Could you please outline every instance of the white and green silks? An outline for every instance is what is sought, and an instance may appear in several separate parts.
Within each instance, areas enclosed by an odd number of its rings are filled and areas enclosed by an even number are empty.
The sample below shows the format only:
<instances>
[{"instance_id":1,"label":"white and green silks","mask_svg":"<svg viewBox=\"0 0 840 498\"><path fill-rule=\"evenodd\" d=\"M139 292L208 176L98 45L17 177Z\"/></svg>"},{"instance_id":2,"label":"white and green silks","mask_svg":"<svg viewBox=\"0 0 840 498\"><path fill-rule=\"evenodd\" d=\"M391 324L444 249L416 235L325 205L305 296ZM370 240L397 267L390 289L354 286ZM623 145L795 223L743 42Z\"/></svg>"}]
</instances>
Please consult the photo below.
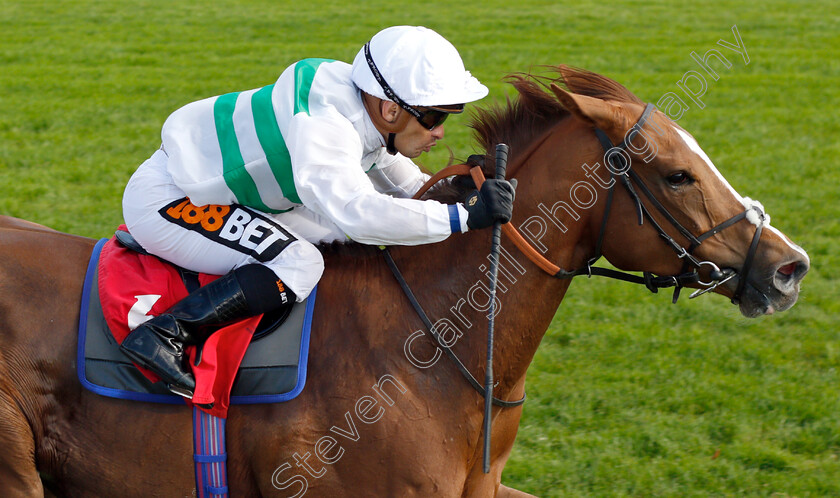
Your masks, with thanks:
<instances>
[{"instance_id":1,"label":"white and green silks","mask_svg":"<svg viewBox=\"0 0 840 498\"><path fill-rule=\"evenodd\" d=\"M351 66L345 63L321 59L305 59L287 68L275 83L258 89L227 94L191 103L174 112L166 121L162 130L163 148L168 156L167 168L177 186L187 194L195 205L237 203L268 213L280 213L301 205L333 221L354 241L372 244L420 244L443 240L451 234L450 210L441 203L404 199L418 189L425 177L411 160L400 155L390 156L385 152L383 140L366 115L358 90L350 79ZM466 230L466 211L459 205L462 230Z\"/></svg>"}]
</instances>

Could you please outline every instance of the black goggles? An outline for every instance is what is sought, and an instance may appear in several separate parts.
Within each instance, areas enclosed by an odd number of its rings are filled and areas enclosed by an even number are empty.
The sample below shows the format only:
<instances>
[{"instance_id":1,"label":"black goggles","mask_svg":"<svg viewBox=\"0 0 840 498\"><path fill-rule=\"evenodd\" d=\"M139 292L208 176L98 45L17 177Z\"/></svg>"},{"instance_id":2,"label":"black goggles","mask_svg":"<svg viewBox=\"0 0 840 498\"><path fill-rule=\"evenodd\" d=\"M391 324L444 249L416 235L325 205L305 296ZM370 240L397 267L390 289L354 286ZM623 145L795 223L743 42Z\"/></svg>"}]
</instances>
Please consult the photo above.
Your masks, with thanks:
<instances>
[{"instance_id":1,"label":"black goggles","mask_svg":"<svg viewBox=\"0 0 840 498\"><path fill-rule=\"evenodd\" d=\"M450 106L451 110L447 109L433 108L428 108L424 111L417 110L421 115L415 115L415 117L422 126L430 131L442 124L450 114L459 113L463 111L463 105L461 105L459 109L454 106Z\"/></svg>"},{"instance_id":2,"label":"black goggles","mask_svg":"<svg viewBox=\"0 0 840 498\"><path fill-rule=\"evenodd\" d=\"M443 123L450 114L463 112L464 106L463 104L438 107L427 107L421 110L408 104L397 95L384 79L373 60L370 51L370 41L364 45L364 51L367 63L374 77L387 97L415 117L422 126L428 130L432 130Z\"/></svg>"}]
</instances>

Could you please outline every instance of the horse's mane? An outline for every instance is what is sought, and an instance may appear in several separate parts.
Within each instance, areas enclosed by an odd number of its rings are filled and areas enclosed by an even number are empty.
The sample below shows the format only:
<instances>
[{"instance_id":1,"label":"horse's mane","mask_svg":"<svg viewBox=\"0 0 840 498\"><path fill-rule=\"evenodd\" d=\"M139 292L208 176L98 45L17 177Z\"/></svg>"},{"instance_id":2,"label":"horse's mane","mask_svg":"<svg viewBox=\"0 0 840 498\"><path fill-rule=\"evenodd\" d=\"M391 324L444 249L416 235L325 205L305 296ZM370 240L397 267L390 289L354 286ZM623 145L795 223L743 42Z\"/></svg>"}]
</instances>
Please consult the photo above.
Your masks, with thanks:
<instances>
[{"instance_id":1,"label":"horse's mane","mask_svg":"<svg viewBox=\"0 0 840 498\"><path fill-rule=\"evenodd\" d=\"M496 143L507 143L511 148L511 158L519 151L525 150L529 144L556 124L571 115L549 89L552 83L565 88L571 92L604 100L645 104L642 100L616 81L593 72L564 65L543 67L550 73L557 73L549 76L526 73L513 73L504 79L518 91L515 98L508 97L504 103L495 103L487 107L474 109L469 125L481 150L485 151L484 172L486 178L495 176L493 153ZM454 178L440 182L422 197L446 203L461 202L474 187L471 180L464 178ZM335 243L318 246L326 254L350 254L356 257L376 255L378 251L371 247L352 243Z\"/></svg>"},{"instance_id":2,"label":"horse's mane","mask_svg":"<svg viewBox=\"0 0 840 498\"><path fill-rule=\"evenodd\" d=\"M504 79L518 91L515 99L508 97L504 103L495 103L487 107L474 110L469 126L473 129L474 138L485 153L484 176L489 178L494 176L494 160L492 155L496 144L505 143L511 147L511 158L519 151L526 150L529 144L556 124L571 115L548 87L553 83L574 93L605 100L643 104L642 100L616 81L596 73L564 65L543 67L550 73L557 73L548 76L529 73L513 73ZM462 200L471 186L462 180L442 181L424 197L450 203Z\"/></svg>"}]
</instances>

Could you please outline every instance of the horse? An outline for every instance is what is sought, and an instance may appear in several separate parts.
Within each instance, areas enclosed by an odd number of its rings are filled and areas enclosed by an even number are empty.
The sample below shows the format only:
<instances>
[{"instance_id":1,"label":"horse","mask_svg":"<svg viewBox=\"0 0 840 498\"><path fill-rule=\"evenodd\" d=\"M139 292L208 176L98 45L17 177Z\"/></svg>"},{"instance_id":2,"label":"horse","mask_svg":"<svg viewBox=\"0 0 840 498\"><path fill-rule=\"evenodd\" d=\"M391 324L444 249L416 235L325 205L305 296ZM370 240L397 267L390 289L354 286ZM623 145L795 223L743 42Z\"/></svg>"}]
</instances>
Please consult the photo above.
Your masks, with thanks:
<instances>
[{"instance_id":1,"label":"horse","mask_svg":"<svg viewBox=\"0 0 840 498\"><path fill-rule=\"evenodd\" d=\"M794 304L809 263L807 254L771 225L759 205L734 191L693 138L663 112L652 109L618 82L585 70L556 65L551 77L514 74L508 80L518 92L517 97L476 112L472 127L488 159L495 143L510 144L509 177L518 180L513 220L507 226L518 228L531 251L530 258L508 237L503 237L495 309L494 397L510 403L524 397L528 367L575 274L593 272L592 259L601 255L619 270L644 272L647 287L675 283L735 299L743 315L752 317L785 310ZM378 248L349 243L322 247L326 263L312 326L307 386L297 398L281 404L232 406L227 421L228 483L233 496L531 496L501 484L503 469L513 446L523 406L493 406L489 473L482 472L482 397L442 352L447 346L475 377L483 374L489 304L486 277L491 234L486 230L468 232L431 246L389 248L389 253L419 302L433 320L438 343L425 335L423 322L413 310ZM75 351L82 279L95 241L5 216L0 221L0 448L0 485L8 496L190 496L194 491L190 410L182 406L144 404L99 396L83 389L76 377ZM461 200L472 187L470 180L456 176L423 196L444 201ZM646 187L612 188L627 183L631 174ZM604 160L604 139L616 145L609 161ZM557 272L535 262L539 257L556 265ZM490 160L483 176L493 176Z\"/></svg>"}]
</instances>

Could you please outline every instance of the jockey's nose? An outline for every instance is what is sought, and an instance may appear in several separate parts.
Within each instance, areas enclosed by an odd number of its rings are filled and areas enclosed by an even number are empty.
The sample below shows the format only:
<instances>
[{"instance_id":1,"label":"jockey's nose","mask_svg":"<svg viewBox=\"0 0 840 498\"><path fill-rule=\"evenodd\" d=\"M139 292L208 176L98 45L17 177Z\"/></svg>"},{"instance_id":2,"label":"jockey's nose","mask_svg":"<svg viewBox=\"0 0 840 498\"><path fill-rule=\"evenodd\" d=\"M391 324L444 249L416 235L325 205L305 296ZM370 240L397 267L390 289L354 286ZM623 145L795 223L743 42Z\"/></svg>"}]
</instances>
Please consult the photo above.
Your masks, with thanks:
<instances>
[{"instance_id":1,"label":"jockey's nose","mask_svg":"<svg viewBox=\"0 0 840 498\"><path fill-rule=\"evenodd\" d=\"M431 130L431 132L432 136L438 140L439 140L443 139L444 135L444 125L442 124Z\"/></svg>"}]
</instances>

